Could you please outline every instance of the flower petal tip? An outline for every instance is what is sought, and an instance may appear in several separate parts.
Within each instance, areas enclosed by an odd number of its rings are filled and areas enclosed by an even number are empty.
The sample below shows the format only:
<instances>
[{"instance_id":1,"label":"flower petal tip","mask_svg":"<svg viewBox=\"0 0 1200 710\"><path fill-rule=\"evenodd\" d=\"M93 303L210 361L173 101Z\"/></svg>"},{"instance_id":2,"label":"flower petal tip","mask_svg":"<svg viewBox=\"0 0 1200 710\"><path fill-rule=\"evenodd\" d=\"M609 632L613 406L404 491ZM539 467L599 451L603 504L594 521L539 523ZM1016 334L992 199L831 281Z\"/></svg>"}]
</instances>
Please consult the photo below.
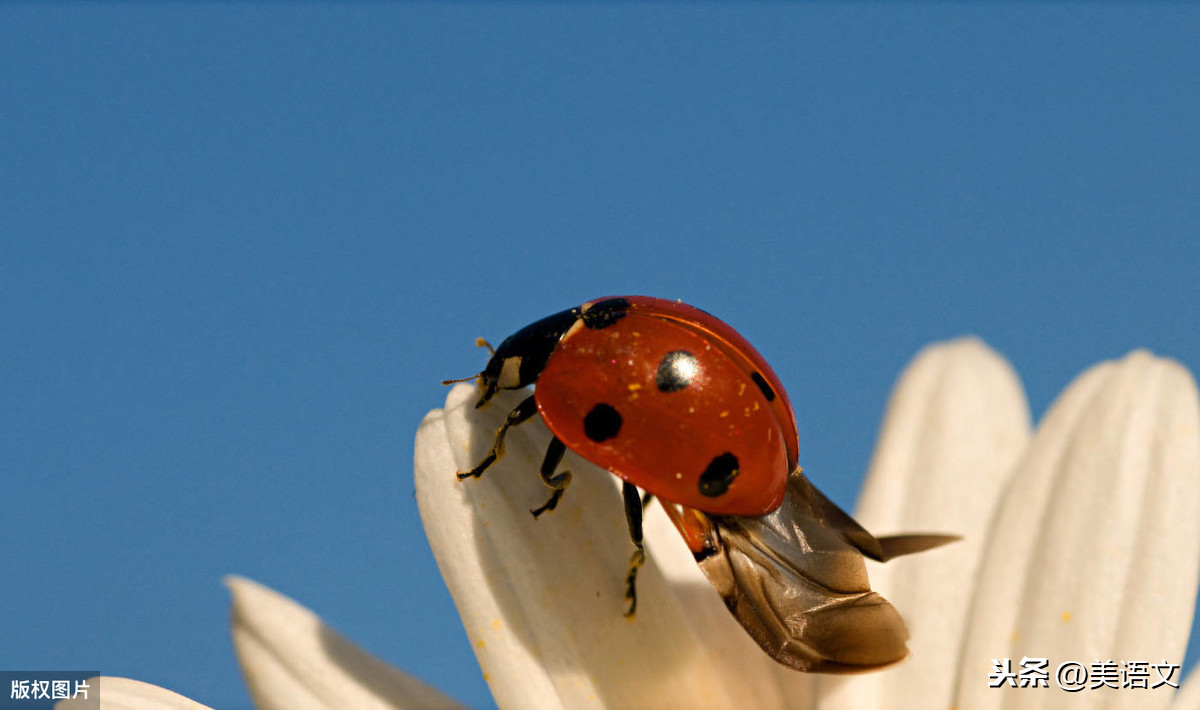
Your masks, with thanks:
<instances>
[{"instance_id":1,"label":"flower petal tip","mask_svg":"<svg viewBox=\"0 0 1200 710\"><path fill-rule=\"evenodd\" d=\"M458 708L456 703L431 687L374 657L324 624L316 614L289 598L263 585L241 577L229 576L223 580L232 593L232 636L246 682L256 706L261 709L322 708L361 708L368 710L407 708Z\"/></svg>"}]
</instances>

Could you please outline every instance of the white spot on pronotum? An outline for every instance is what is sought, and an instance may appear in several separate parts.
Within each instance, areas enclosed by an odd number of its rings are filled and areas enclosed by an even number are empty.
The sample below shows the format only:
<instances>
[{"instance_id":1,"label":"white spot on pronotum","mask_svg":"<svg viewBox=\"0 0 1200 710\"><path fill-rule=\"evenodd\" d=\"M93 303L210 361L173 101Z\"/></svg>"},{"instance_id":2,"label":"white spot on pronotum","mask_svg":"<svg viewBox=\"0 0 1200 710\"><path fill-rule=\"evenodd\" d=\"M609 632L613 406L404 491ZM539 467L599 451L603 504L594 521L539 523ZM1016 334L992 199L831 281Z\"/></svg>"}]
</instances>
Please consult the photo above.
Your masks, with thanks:
<instances>
[{"instance_id":1,"label":"white spot on pronotum","mask_svg":"<svg viewBox=\"0 0 1200 710\"><path fill-rule=\"evenodd\" d=\"M582 328L584 327L584 322L582 318L576 318L572 324L563 335L560 342L564 341L576 333Z\"/></svg>"},{"instance_id":2,"label":"white spot on pronotum","mask_svg":"<svg viewBox=\"0 0 1200 710\"><path fill-rule=\"evenodd\" d=\"M520 367L522 358L519 356L511 356L504 360L502 366L501 371L497 379L497 386L503 389L515 388L520 385Z\"/></svg>"}]
</instances>

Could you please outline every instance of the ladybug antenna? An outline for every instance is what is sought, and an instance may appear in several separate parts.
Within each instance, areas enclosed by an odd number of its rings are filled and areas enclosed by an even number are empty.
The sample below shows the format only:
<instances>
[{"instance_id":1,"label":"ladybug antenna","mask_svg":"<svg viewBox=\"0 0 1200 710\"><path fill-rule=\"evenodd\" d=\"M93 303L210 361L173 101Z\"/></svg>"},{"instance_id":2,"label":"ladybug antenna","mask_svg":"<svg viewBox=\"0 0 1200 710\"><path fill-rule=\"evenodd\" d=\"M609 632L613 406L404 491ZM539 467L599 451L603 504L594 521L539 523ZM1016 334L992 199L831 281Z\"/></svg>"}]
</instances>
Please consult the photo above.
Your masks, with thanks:
<instances>
[{"instance_id":1,"label":"ladybug antenna","mask_svg":"<svg viewBox=\"0 0 1200 710\"><path fill-rule=\"evenodd\" d=\"M457 379L443 380L441 384L448 385L477 379L483 374L482 372L466 377ZM476 339L475 344L478 347L485 347L488 349L490 354L494 355L495 351L493 347L488 341L481 337Z\"/></svg>"},{"instance_id":2,"label":"ladybug antenna","mask_svg":"<svg viewBox=\"0 0 1200 710\"><path fill-rule=\"evenodd\" d=\"M457 379L443 380L442 383L443 385L447 385L474 380L480 377L482 373L478 373L467 377Z\"/></svg>"}]
</instances>

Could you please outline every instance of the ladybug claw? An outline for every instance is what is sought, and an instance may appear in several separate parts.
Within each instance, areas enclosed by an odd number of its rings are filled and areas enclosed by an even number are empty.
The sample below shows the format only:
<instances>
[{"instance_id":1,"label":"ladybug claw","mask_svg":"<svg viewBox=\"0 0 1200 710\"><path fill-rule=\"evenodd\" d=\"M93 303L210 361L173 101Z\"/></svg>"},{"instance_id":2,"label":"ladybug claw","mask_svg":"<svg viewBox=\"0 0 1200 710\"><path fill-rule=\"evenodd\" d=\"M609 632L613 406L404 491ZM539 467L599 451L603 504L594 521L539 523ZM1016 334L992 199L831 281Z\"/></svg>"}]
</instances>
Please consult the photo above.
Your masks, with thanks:
<instances>
[{"instance_id":1,"label":"ladybug claw","mask_svg":"<svg viewBox=\"0 0 1200 710\"><path fill-rule=\"evenodd\" d=\"M543 513L552 510L556 507L571 479L571 473L567 470L555 475L554 471L560 462L566 449L564 444L557 437L553 437L549 444L540 469L540 475L543 481L553 492L549 500L542 506L530 511L536 519Z\"/></svg>"},{"instance_id":2,"label":"ladybug claw","mask_svg":"<svg viewBox=\"0 0 1200 710\"><path fill-rule=\"evenodd\" d=\"M531 511L535 518L539 517L542 513L554 510L571 480L572 476L569 471L563 471L556 475L551 476L547 475L544 467L542 475L543 480L553 491L549 500L542 506Z\"/></svg>"},{"instance_id":3,"label":"ladybug claw","mask_svg":"<svg viewBox=\"0 0 1200 710\"><path fill-rule=\"evenodd\" d=\"M553 511L556 507L564 492L563 487L555 490L548 501L542 506L535 509L531 509L531 513L535 519L545 512Z\"/></svg>"},{"instance_id":4,"label":"ladybug claw","mask_svg":"<svg viewBox=\"0 0 1200 710\"><path fill-rule=\"evenodd\" d=\"M626 580L627 586L625 597L630 603L629 609L623 614L626 618L631 619L635 617L637 604L636 583L639 568L645 564L646 560L646 554L643 548L639 546L632 555L630 561L630 568Z\"/></svg>"},{"instance_id":5,"label":"ladybug claw","mask_svg":"<svg viewBox=\"0 0 1200 710\"><path fill-rule=\"evenodd\" d=\"M485 457L481 463L471 470L466 472L457 472L456 475L459 481L469 478L479 478L486 469L492 465L503 452L501 447L500 451L494 449Z\"/></svg>"}]
</instances>

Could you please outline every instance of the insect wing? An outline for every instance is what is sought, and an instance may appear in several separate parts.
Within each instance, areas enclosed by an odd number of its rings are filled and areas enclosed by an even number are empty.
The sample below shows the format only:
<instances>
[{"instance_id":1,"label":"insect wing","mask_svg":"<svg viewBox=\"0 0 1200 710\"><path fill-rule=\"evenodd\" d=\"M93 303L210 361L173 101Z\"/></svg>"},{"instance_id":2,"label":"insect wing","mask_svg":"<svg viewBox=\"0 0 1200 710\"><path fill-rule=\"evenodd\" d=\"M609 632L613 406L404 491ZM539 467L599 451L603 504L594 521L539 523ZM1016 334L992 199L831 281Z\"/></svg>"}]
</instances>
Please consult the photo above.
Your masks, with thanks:
<instances>
[{"instance_id":1,"label":"insect wing","mask_svg":"<svg viewBox=\"0 0 1200 710\"><path fill-rule=\"evenodd\" d=\"M790 475L785 499L776 511L760 517L710 517L715 552L699 560L699 566L724 599L727 606L747 632L773 659L796 670L829 673L853 673L877 669L901 661L907 654L907 627L894 607L869 587L863 552L873 557L886 557L879 542L796 472Z\"/></svg>"}]
</instances>

